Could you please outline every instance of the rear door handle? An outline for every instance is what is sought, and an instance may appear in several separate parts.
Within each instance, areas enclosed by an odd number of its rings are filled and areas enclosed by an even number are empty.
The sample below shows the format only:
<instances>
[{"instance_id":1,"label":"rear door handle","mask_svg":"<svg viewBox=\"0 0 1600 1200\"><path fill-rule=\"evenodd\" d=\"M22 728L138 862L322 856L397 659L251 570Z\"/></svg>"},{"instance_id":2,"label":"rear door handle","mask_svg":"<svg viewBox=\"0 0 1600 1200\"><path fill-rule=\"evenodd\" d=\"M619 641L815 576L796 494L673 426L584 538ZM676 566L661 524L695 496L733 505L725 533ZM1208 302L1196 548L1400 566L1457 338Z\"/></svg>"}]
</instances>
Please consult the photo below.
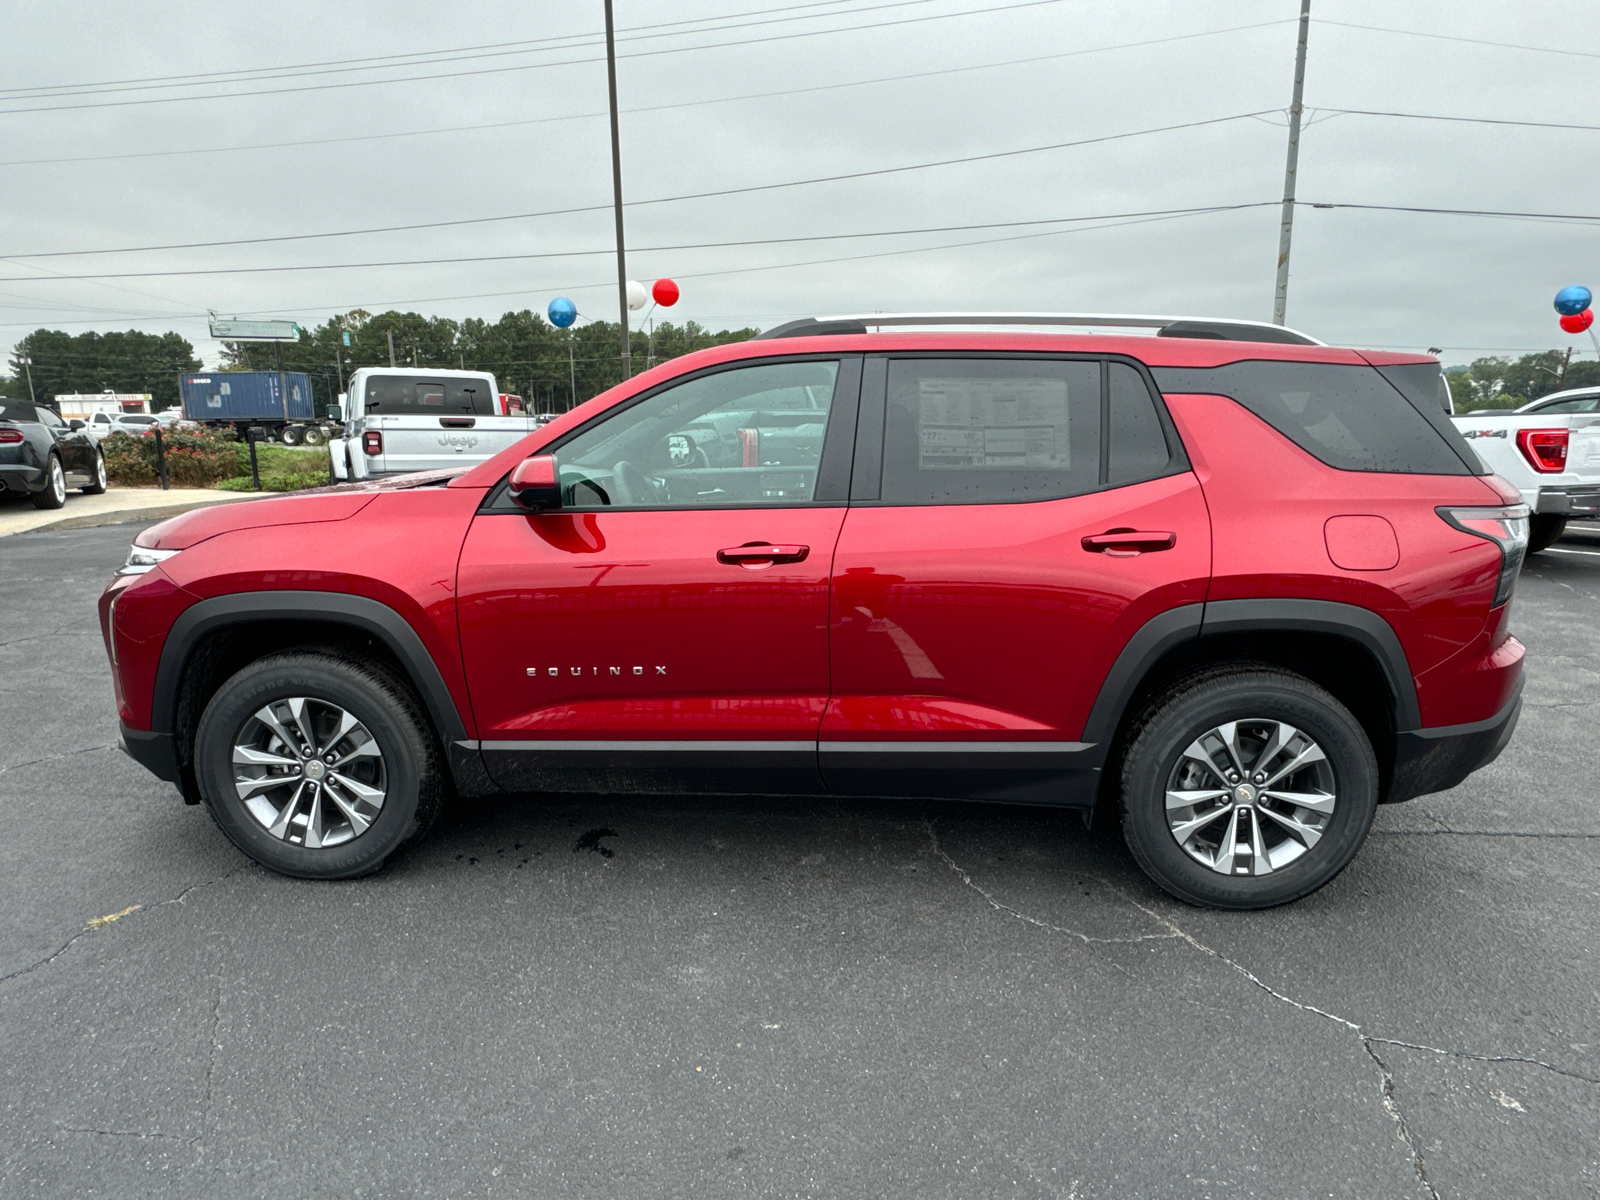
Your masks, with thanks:
<instances>
[{"instance_id":1,"label":"rear door handle","mask_svg":"<svg viewBox=\"0 0 1600 1200\"><path fill-rule=\"evenodd\" d=\"M475 424L475 417L441 417L439 421L442 428L473 428Z\"/></svg>"},{"instance_id":2,"label":"rear door handle","mask_svg":"<svg viewBox=\"0 0 1600 1200\"><path fill-rule=\"evenodd\" d=\"M1085 536L1080 541L1086 551L1105 554L1109 557L1132 557L1144 552L1152 552L1172 549L1177 541L1175 532L1153 531L1138 531L1130 529L1115 529L1101 534Z\"/></svg>"},{"instance_id":3,"label":"rear door handle","mask_svg":"<svg viewBox=\"0 0 1600 1200\"><path fill-rule=\"evenodd\" d=\"M719 562L728 565L738 565L750 569L762 569L777 563L795 563L805 560L809 553L809 547L805 545L788 544L778 545L762 542L753 542L737 547L719 550L716 557Z\"/></svg>"}]
</instances>

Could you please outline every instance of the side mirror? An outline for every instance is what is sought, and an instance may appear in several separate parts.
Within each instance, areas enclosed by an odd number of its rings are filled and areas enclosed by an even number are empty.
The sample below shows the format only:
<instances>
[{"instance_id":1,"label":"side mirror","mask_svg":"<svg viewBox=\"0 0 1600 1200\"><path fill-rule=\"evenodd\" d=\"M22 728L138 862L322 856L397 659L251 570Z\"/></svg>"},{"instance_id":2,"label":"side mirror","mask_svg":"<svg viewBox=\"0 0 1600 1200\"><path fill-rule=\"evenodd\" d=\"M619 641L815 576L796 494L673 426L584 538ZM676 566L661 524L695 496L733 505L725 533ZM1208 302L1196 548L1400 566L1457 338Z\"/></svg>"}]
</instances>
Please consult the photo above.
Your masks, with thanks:
<instances>
[{"instance_id":1,"label":"side mirror","mask_svg":"<svg viewBox=\"0 0 1600 1200\"><path fill-rule=\"evenodd\" d=\"M69 422L69 426L72 431L80 431L85 428L85 424L82 420L74 419Z\"/></svg>"},{"instance_id":2,"label":"side mirror","mask_svg":"<svg viewBox=\"0 0 1600 1200\"><path fill-rule=\"evenodd\" d=\"M668 460L673 468L687 468L693 461L694 446L689 436L682 434L671 434L665 440Z\"/></svg>"},{"instance_id":3,"label":"side mirror","mask_svg":"<svg viewBox=\"0 0 1600 1200\"><path fill-rule=\"evenodd\" d=\"M510 477L509 486L511 497L519 506L534 512L561 508L561 491L556 460L553 455L536 455L526 459L515 468Z\"/></svg>"}]
</instances>

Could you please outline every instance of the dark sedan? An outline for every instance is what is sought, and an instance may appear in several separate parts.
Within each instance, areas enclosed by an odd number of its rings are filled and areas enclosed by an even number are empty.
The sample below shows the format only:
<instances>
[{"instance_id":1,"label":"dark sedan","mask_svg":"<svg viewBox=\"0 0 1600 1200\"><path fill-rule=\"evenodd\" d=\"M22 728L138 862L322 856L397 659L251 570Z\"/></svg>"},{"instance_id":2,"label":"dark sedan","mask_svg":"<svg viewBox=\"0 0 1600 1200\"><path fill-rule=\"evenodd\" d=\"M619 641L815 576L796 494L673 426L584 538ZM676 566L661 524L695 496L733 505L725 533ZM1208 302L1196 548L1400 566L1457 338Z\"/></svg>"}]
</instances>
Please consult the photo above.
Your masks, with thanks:
<instances>
[{"instance_id":1,"label":"dark sedan","mask_svg":"<svg viewBox=\"0 0 1600 1200\"><path fill-rule=\"evenodd\" d=\"M0 398L0 484L7 493L28 493L37 508L56 509L64 506L68 487L80 487L85 494L102 494L108 486L103 452L78 421L69 425L52 409L32 401Z\"/></svg>"}]
</instances>

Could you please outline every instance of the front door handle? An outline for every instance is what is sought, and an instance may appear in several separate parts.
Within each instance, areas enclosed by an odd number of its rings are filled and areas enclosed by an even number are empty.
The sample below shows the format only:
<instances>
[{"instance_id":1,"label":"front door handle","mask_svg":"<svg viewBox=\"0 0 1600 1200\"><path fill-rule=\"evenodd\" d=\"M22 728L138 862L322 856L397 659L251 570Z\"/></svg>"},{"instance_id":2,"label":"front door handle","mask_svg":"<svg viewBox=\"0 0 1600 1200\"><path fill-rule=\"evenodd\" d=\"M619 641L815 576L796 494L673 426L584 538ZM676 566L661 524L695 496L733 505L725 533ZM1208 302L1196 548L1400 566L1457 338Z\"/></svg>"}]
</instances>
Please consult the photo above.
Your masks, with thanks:
<instances>
[{"instance_id":1,"label":"front door handle","mask_svg":"<svg viewBox=\"0 0 1600 1200\"><path fill-rule=\"evenodd\" d=\"M805 560L809 553L809 547L805 545L788 544L778 545L762 542L753 542L737 547L719 550L716 557L721 564L742 566L748 569L763 569L777 563L795 563Z\"/></svg>"},{"instance_id":2,"label":"front door handle","mask_svg":"<svg viewBox=\"0 0 1600 1200\"><path fill-rule=\"evenodd\" d=\"M438 419L442 428L452 428L469 429L475 427L475 417L442 417Z\"/></svg>"},{"instance_id":3,"label":"front door handle","mask_svg":"<svg viewBox=\"0 0 1600 1200\"><path fill-rule=\"evenodd\" d=\"M1115 529L1101 534L1085 536L1080 541L1086 551L1105 554L1109 557L1133 557L1145 552L1168 550L1174 547L1177 541L1175 532L1149 531L1139 531L1131 529Z\"/></svg>"}]
</instances>

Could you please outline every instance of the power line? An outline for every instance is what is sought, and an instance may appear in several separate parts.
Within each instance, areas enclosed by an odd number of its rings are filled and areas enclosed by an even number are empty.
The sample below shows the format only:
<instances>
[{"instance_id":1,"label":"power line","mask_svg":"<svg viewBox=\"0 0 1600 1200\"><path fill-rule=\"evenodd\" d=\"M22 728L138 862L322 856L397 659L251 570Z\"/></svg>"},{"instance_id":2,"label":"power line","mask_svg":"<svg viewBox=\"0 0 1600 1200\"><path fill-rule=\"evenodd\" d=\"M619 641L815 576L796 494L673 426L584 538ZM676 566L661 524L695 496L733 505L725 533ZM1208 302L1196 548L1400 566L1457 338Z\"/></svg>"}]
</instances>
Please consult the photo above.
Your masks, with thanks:
<instances>
[{"instance_id":1,"label":"power line","mask_svg":"<svg viewBox=\"0 0 1600 1200\"><path fill-rule=\"evenodd\" d=\"M1513 211L1466 209L1420 206L1300 201L1298 205L1321 209L1345 209L1410 213L1538 220L1588 225L1600 220L1600 215L1565 214Z\"/></svg>"},{"instance_id":2,"label":"power line","mask_svg":"<svg viewBox=\"0 0 1600 1200\"><path fill-rule=\"evenodd\" d=\"M389 62L428 56L551 44L597 35L586 33L523 40L338 60L324 60L295 64L280 64L272 67L246 68L214 72L131 78L0 89L0 92L13 93L20 97L32 93L174 81L217 79L226 76L256 75L271 72ZM754 16L812 8L835 7L849 0L820 0L815 3L784 6L747 12L628 27L626 33Z\"/></svg>"},{"instance_id":3,"label":"power line","mask_svg":"<svg viewBox=\"0 0 1600 1200\"><path fill-rule=\"evenodd\" d=\"M727 103L810 94L844 89L1042 63L1093 54L1146 47L1278 26L1292 22L1282 19L1225 28L1002 61L968 65L806 87L655 105L621 110L627 116ZM188 155L256 151L354 143L442 134L483 131L607 117L603 111L522 120L320 139L109 155L64 157L48 159L0 161L0 167L131 160Z\"/></svg>"},{"instance_id":4,"label":"power line","mask_svg":"<svg viewBox=\"0 0 1600 1200\"><path fill-rule=\"evenodd\" d=\"M948 159L767 184L666 197L629 201L629 208L784 189L1000 159L1214 125L1245 119L1260 113L1245 113L1084 139ZM107 254L117 254L252 245L485 224L609 210L610 205L602 204L553 210L401 225L194 243L4 255L0 258L17 260ZM71 278L131 278L144 273L75 276ZM172 274L219 273L205 272L172 272Z\"/></svg>"},{"instance_id":5,"label":"power line","mask_svg":"<svg viewBox=\"0 0 1600 1200\"><path fill-rule=\"evenodd\" d=\"M1510 43L1499 41L1463 37L1432 32L1391 28L1331 20L1323 18L1313 18L1314 22L1319 24L1353 29L1499 48L1587 58L1600 58L1600 53Z\"/></svg>"},{"instance_id":6,"label":"power line","mask_svg":"<svg viewBox=\"0 0 1600 1200\"><path fill-rule=\"evenodd\" d=\"M71 98L104 94L204 86L214 83L251 83L357 71L435 65L557 50L580 49L603 44L588 33L504 44L521 48L478 48L478 53L459 53L451 51L424 52L388 58L406 58L412 61L345 60L359 65L308 65L310 69L292 67L256 69L255 74L247 70L232 74L251 77L217 81L205 76L194 76L195 82L141 82L130 86L61 85L55 91L37 95L0 96L0 101ZM700 29L650 33L620 40L633 42L685 36L690 33L712 33L763 25L838 16L931 3L936 0L890 0L884 3L827 13L803 13L799 15L733 23ZM716 20L732 20L735 15L725 18L700 18L701 23ZM59 90L79 86L84 90ZM692 22L671 22L667 25L687 24ZM184 76L168 77L182 81Z\"/></svg>"},{"instance_id":7,"label":"power line","mask_svg":"<svg viewBox=\"0 0 1600 1200\"><path fill-rule=\"evenodd\" d=\"M1358 115L1432 121L1582 131L1600 131L1600 125L1550 122L1408 113L1388 111L1344 109L1340 108L1321 108L1316 111L1342 115Z\"/></svg>"},{"instance_id":8,"label":"power line","mask_svg":"<svg viewBox=\"0 0 1600 1200\"><path fill-rule=\"evenodd\" d=\"M1058 4L1067 0L1016 0L1012 3L983 8L828 29L802 31L714 43L639 51L617 57L629 59L783 41L896 26ZM409 76L380 80L367 80L252 91L100 102L89 104L44 106L31 108L0 109L0 115L5 115L175 103L197 100L225 99L331 90L443 79L459 80L464 77L457 71L438 74ZM471 75L474 79L491 74L590 64L605 60L599 57L550 62L483 68Z\"/></svg>"}]
</instances>

